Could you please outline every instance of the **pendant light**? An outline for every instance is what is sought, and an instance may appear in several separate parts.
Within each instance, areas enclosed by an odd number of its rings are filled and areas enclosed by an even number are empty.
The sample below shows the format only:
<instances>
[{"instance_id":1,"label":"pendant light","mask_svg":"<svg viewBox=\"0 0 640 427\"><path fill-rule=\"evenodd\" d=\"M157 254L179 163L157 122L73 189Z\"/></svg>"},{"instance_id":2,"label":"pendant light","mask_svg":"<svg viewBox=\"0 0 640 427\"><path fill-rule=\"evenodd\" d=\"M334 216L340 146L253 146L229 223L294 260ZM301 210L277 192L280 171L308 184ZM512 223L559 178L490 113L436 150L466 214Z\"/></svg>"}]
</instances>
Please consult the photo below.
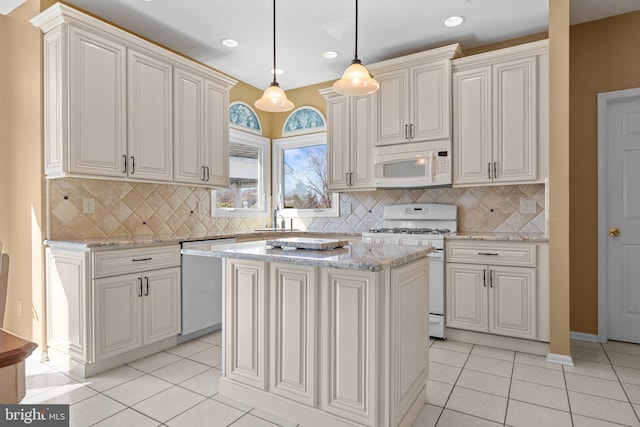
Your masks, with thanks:
<instances>
[{"instance_id":1,"label":"pendant light","mask_svg":"<svg viewBox=\"0 0 640 427\"><path fill-rule=\"evenodd\" d=\"M341 94L350 96L363 95L367 95L373 93L378 90L380 86L378 81L374 79L367 69L362 64L358 57L357 51L358 43L358 0L355 0L356 7L355 20L355 54L350 66L345 71L341 79L335 82L333 86L334 91Z\"/></svg>"},{"instance_id":2,"label":"pendant light","mask_svg":"<svg viewBox=\"0 0 640 427\"><path fill-rule=\"evenodd\" d=\"M261 110L269 112L284 112L292 110L294 107L294 103L287 99L285 92L280 87L276 80L276 0L273 0L273 81L270 85L264 92L262 97L254 103L255 107Z\"/></svg>"}]
</instances>

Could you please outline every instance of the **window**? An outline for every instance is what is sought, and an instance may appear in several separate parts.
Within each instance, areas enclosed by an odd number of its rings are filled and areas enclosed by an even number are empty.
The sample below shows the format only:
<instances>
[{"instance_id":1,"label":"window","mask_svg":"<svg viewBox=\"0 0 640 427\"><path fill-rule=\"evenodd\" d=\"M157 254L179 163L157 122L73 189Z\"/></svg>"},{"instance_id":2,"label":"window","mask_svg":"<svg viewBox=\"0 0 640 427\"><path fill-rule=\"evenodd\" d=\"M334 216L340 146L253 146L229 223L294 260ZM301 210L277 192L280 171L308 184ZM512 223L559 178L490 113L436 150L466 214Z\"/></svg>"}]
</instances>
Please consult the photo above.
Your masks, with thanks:
<instances>
[{"instance_id":1,"label":"window","mask_svg":"<svg viewBox=\"0 0 640 427\"><path fill-rule=\"evenodd\" d=\"M307 135L287 138L275 139L273 145L273 180L274 184L273 193L273 204L279 207L283 216L295 217L308 216L317 216L335 217L339 216L339 202L337 193L330 193L328 188L326 132Z\"/></svg>"},{"instance_id":2,"label":"window","mask_svg":"<svg viewBox=\"0 0 640 427\"><path fill-rule=\"evenodd\" d=\"M269 140L262 137L233 129L229 129L229 165L230 187L225 189L212 190L212 216L216 217L233 216L269 216L270 207L268 201L267 192L270 186L269 175L270 157Z\"/></svg>"}]
</instances>

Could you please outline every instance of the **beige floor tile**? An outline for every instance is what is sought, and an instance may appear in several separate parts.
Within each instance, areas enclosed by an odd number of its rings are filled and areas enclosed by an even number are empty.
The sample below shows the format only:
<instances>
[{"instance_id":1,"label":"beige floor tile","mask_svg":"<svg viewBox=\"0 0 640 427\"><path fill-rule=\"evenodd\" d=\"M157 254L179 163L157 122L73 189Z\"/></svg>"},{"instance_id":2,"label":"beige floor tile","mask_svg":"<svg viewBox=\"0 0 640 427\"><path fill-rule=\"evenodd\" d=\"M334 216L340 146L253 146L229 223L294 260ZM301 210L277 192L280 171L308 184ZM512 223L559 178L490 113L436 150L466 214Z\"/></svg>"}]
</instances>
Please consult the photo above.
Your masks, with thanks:
<instances>
[{"instance_id":1,"label":"beige floor tile","mask_svg":"<svg viewBox=\"0 0 640 427\"><path fill-rule=\"evenodd\" d=\"M640 422L633 410L631 404L610 399L569 391L569 398L572 412L577 414L631 426L640 426Z\"/></svg>"},{"instance_id":2,"label":"beige floor tile","mask_svg":"<svg viewBox=\"0 0 640 427\"><path fill-rule=\"evenodd\" d=\"M411 427L435 427L442 412L443 408L429 404L425 404L420 412L414 421Z\"/></svg>"},{"instance_id":3,"label":"beige floor tile","mask_svg":"<svg viewBox=\"0 0 640 427\"><path fill-rule=\"evenodd\" d=\"M197 340L213 345L217 345L221 346L222 332L223 331L219 330L212 333L197 338Z\"/></svg>"},{"instance_id":4,"label":"beige floor tile","mask_svg":"<svg viewBox=\"0 0 640 427\"><path fill-rule=\"evenodd\" d=\"M543 426L558 427L572 427L571 413L531 404L510 399L507 410L506 424L515 427L539 427Z\"/></svg>"},{"instance_id":5,"label":"beige floor tile","mask_svg":"<svg viewBox=\"0 0 640 427\"><path fill-rule=\"evenodd\" d=\"M250 411L250 414L254 416L270 422L283 427L296 427L297 423L287 420L275 415L260 409L255 408Z\"/></svg>"},{"instance_id":6,"label":"beige floor tile","mask_svg":"<svg viewBox=\"0 0 640 427\"><path fill-rule=\"evenodd\" d=\"M212 399L225 404L233 407L244 412L252 411L253 407L249 405L227 397L218 393L212 397Z\"/></svg>"},{"instance_id":7,"label":"beige floor tile","mask_svg":"<svg viewBox=\"0 0 640 427\"><path fill-rule=\"evenodd\" d=\"M129 366L147 373L154 371L177 361L181 359L180 357L173 354L162 351L152 355L134 361L127 364Z\"/></svg>"},{"instance_id":8,"label":"beige floor tile","mask_svg":"<svg viewBox=\"0 0 640 427\"><path fill-rule=\"evenodd\" d=\"M104 392L107 396L128 406L131 406L137 403L173 386L171 383L151 375L147 374L110 389Z\"/></svg>"},{"instance_id":9,"label":"beige floor tile","mask_svg":"<svg viewBox=\"0 0 640 427\"><path fill-rule=\"evenodd\" d=\"M165 350L166 352L182 357L187 357L199 352L203 351L211 347L212 345L208 343L202 341L196 340L193 340L180 344L175 347Z\"/></svg>"},{"instance_id":10,"label":"beige floor tile","mask_svg":"<svg viewBox=\"0 0 640 427\"><path fill-rule=\"evenodd\" d=\"M628 353L626 354L640 355L640 345L636 344L629 343L616 341L610 341L602 345L605 351L609 352Z\"/></svg>"},{"instance_id":11,"label":"beige floor tile","mask_svg":"<svg viewBox=\"0 0 640 427\"><path fill-rule=\"evenodd\" d=\"M464 368L505 377L511 377L512 373L513 363L510 362L471 354Z\"/></svg>"},{"instance_id":12,"label":"beige floor tile","mask_svg":"<svg viewBox=\"0 0 640 427\"><path fill-rule=\"evenodd\" d=\"M443 364L434 362L429 362L429 379L450 384L455 384L463 368Z\"/></svg>"},{"instance_id":13,"label":"beige floor tile","mask_svg":"<svg viewBox=\"0 0 640 427\"><path fill-rule=\"evenodd\" d=\"M233 427L273 427L277 425L270 422L254 416L250 414L246 414L241 418L237 421L233 423Z\"/></svg>"},{"instance_id":14,"label":"beige floor tile","mask_svg":"<svg viewBox=\"0 0 640 427\"><path fill-rule=\"evenodd\" d=\"M604 350L591 349L580 347L571 348L571 354L574 360L583 360L601 363L609 364L609 360Z\"/></svg>"},{"instance_id":15,"label":"beige floor tile","mask_svg":"<svg viewBox=\"0 0 640 427\"><path fill-rule=\"evenodd\" d=\"M70 406L69 411L71 426L89 426L105 419L125 409L125 406L102 394L96 394L96 395Z\"/></svg>"},{"instance_id":16,"label":"beige floor tile","mask_svg":"<svg viewBox=\"0 0 640 427\"><path fill-rule=\"evenodd\" d=\"M239 410L211 399L207 399L166 422L166 425L172 427L197 426L205 424L202 420L206 420L206 425L211 427L225 427L244 416L245 412Z\"/></svg>"},{"instance_id":17,"label":"beige floor tile","mask_svg":"<svg viewBox=\"0 0 640 427\"><path fill-rule=\"evenodd\" d=\"M568 390L623 401L628 401L623 389L619 381L608 380L569 373L565 373L565 378Z\"/></svg>"},{"instance_id":18,"label":"beige floor tile","mask_svg":"<svg viewBox=\"0 0 640 427\"><path fill-rule=\"evenodd\" d=\"M488 357L505 361L512 362L514 361L515 352L513 351L484 346L475 345L471 353L473 355Z\"/></svg>"},{"instance_id":19,"label":"beige floor tile","mask_svg":"<svg viewBox=\"0 0 640 427\"><path fill-rule=\"evenodd\" d=\"M507 404L507 399L503 397L467 389L460 387L455 387L445 407L445 408L493 421L501 423L504 422L505 413Z\"/></svg>"},{"instance_id":20,"label":"beige floor tile","mask_svg":"<svg viewBox=\"0 0 640 427\"><path fill-rule=\"evenodd\" d=\"M74 381L55 387L45 392L32 395L29 392L21 402L23 404L65 404L72 405L95 395L99 392L90 388L81 383Z\"/></svg>"},{"instance_id":21,"label":"beige floor tile","mask_svg":"<svg viewBox=\"0 0 640 427\"><path fill-rule=\"evenodd\" d=\"M439 348L431 347L429 350L429 360L434 362L459 367L463 367L467 359L468 355L464 353Z\"/></svg>"},{"instance_id":22,"label":"beige floor tile","mask_svg":"<svg viewBox=\"0 0 640 427\"><path fill-rule=\"evenodd\" d=\"M570 340L570 344L571 350L572 350L577 347L585 348L595 350L603 350L603 346L598 342L585 341L579 340L572 340L574 339Z\"/></svg>"},{"instance_id":23,"label":"beige floor tile","mask_svg":"<svg viewBox=\"0 0 640 427\"><path fill-rule=\"evenodd\" d=\"M565 411L569 411L568 399L566 390L545 385L513 379L511 385L509 397L510 399L543 406L554 409Z\"/></svg>"},{"instance_id":24,"label":"beige floor tile","mask_svg":"<svg viewBox=\"0 0 640 427\"><path fill-rule=\"evenodd\" d=\"M461 374L455 386L459 386L504 397L508 397L511 379L504 377L485 373L468 369L464 369Z\"/></svg>"},{"instance_id":25,"label":"beige floor tile","mask_svg":"<svg viewBox=\"0 0 640 427\"><path fill-rule=\"evenodd\" d=\"M630 402L634 404L640 404L640 385L628 384L623 383L622 385Z\"/></svg>"},{"instance_id":26,"label":"beige floor tile","mask_svg":"<svg viewBox=\"0 0 640 427\"><path fill-rule=\"evenodd\" d=\"M427 390L427 403L440 407L444 407L449 397L454 386L451 384L442 383L437 381L427 380L426 386Z\"/></svg>"},{"instance_id":27,"label":"beige floor tile","mask_svg":"<svg viewBox=\"0 0 640 427\"><path fill-rule=\"evenodd\" d=\"M564 374L560 371L552 370L540 367L516 363L514 367L513 378L520 380L564 389L565 387Z\"/></svg>"},{"instance_id":28,"label":"beige floor tile","mask_svg":"<svg viewBox=\"0 0 640 427\"><path fill-rule=\"evenodd\" d=\"M180 386L207 397L211 397L219 392L219 381L222 375L220 370L215 368L211 368L179 384Z\"/></svg>"},{"instance_id":29,"label":"beige floor tile","mask_svg":"<svg viewBox=\"0 0 640 427\"><path fill-rule=\"evenodd\" d=\"M433 348L439 348L469 354L473 348L473 344L450 340L436 340L432 347Z\"/></svg>"},{"instance_id":30,"label":"beige floor tile","mask_svg":"<svg viewBox=\"0 0 640 427\"><path fill-rule=\"evenodd\" d=\"M188 357L188 359L213 367L221 364L222 360L222 348L218 346L214 346L202 351L194 354Z\"/></svg>"},{"instance_id":31,"label":"beige floor tile","mask_svg":"<svg viewBox=\"0 0 640 427\"><path fill-rule=\"evenodd\" d=\"M616 366L614 368L618 378L623 383L627 383L631 384L640 385L640 370L631 368L621 367Z\"/></svg>"},{"instance_id":32,"label":"beige floor tile","mask_svg":"<svg viewBox=\"0 0 640 427\"><path fill-rule=\"evenodd\" d=\"M543 356L526 353L517 352L515 358L515 363L523 364L540 367L553 370L562 371L562 365L547 362L545 357Z\"/></svg>"},{"instance_id":33,"label":"beige floor tile","mask_svg":"<svg viewBox=\"0 0 640 427\"><path fill-rule=\"evenodd\" d=\"M615 380L617 379L615 374L611 365L588 361L580 360L574 360L574 367L564 366L564 371L570 373L581 375L591 376L604 379Z\"/></svg>"},{"instance_id":34,"label":"beige floor tile","mask_svg":"<svg viewBox=\"0 0 640 427\"><path fill-rule=\"evenodd\" d=\"M136 404L132 408L152 418L164 423L207 399L207 398L177 386L174 386Z\"/></svg>"},{"instance_id":35,"label":"beige floor tile","mask_svg":"<svg viewBox=\"0 0 640 427\"><path fill-rule=\"evenodd\" d=\"M145 374L143 372L125 365L123 365L110 370L85 379L83 380L85 384L92 388L101 392L112 388L141 376Z\"/></svg>"},{"instance_id":36,"label":"beige floor tile","mask_svg":"<svg viewBox=\"0 0 640 427\"><path fill-rule=\"evenodd\" d=\"M636 355L624 353L611 352L607 352L612 365L617 366L630 367L628 368L640 369L640 355Z\"/></svg>"},{"instance_id":37,"label":"beige floor tile","mask_svg":"<svg viewBox=\"0 0 640 427\"><path fill-rule=\"evenodd\" d=\"M52 390L62 385L77 382L68 376L59 372L46 372L26 378L25 382L26 390L25 399L30 399L35 396Z\"/></svg>"},{"instance_id":38,"label":"beige floor tile","mask_svg":"<svg viewBox=\"0 0 640 427\"><path fill-rule=\"evenodd\" d=\"M608 422L609 421L600 420L576 414L572 414L573 424L574 422L574 427L620 427L621 424Z\"/></svg>"},{"instance_id":39,"label":"beige floor tile","mask_svg":"<svg viewBox=\"0 0 640 427\"><path fill-rule=\"evenodd\" d=\"M493 427L502 426L502 423L498 423L466 414L454 411L445 408L438 422L437 427Z\"/></svg>"},{"instance_id":40,"label":"beige floor tile","mask_svg":"<svg viewBox=\"0 0 640 427\"><path fill-rule=\"evenodd\" d=\"M186 359L182 359L178 361L152 372L152 375L156 376L166 381L176 384L180 383L188 379L209 369L209 366Z\"/></svg>"},{"instance_id":41,"label":"beige floor tile","mask_svg":"<svg viewBox=\"0 0 640 427\"><path fill-rule=\"evenodd\" d=\"M124 427L128 426L143 427L156 427L160 425L160 423L140 413L129 408L128 408L98 423L93 425L93 427Z\"/></svg>"}]
</instances>

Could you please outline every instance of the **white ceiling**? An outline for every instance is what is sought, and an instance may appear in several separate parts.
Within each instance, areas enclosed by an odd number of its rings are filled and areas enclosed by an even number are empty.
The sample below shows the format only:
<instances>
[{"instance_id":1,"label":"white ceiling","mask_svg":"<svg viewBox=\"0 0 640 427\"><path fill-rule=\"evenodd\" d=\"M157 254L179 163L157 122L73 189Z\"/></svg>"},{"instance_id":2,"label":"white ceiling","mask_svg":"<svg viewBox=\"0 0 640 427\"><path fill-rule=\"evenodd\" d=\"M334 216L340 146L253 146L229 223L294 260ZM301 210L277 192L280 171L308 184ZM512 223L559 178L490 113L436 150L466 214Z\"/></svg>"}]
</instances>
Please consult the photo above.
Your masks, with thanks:
<instances>
[{"instance_id":1,"label":"white ceiling","mask_svg":"<svg viewBox=\"0 0 640 427\"><path fill-rule=\"evenodd\" d=\"M270 83L273 57L272 1L266 0L66 0L70 3L209 65L255 87L264 88ZM548 0L360 0L358 55L365 65L375 62L456 42L465 49L540 32L547 31ZM355 0L277 0L277 66L286 72L277 78L281 86L286 90L335 79L339 77L354 56ZM572 23L579 23L640 9L640 0L571 0ZM442 26L444 19L453 15L463 15L466 23L456 29ZM230 50L219 43L224 37L239 40L240 46ZM339 56L331 61L322 57L324 50L338 50Z\"/></svg>"}]
</instances>

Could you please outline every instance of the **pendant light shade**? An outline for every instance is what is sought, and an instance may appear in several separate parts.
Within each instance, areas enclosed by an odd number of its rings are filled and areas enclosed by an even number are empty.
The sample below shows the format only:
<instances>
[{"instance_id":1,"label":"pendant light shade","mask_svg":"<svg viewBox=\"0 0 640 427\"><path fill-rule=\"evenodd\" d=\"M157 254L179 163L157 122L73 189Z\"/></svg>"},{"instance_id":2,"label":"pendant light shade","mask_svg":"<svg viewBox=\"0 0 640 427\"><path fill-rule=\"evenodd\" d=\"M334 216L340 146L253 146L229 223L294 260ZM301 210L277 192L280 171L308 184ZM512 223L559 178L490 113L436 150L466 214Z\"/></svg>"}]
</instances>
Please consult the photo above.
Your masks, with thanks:
<instances>
[{"instance_id":1,"label":"pendant light shade","mask_svg":"<svg viewBox=\"0 0 640 427\"><path fill-rule=\"evenodd\" d=\"M285 92L280 87L276 80L276 9L276 0L273 0L273 80L269 87L264 92L262 97L254 103L255 107L263 111L272 112L284 112L292 110L294 107L294 103L287 99Z\"/></svg>"},{"instance_id":2,"label":"pendant light shade","mask_svg":"<svg viewBox=\"0 0 640 427\"><path fill-rule=\"evenodd\" d=\"M367 69L362 64L358 57L357 51L358 29L358 0L355 0L356 5L355 24L355 54L350 66L344 71L342 78L335 82L333 86L334 91L341 94L350 96L363 95L367 95L373 93L378 90L380 86L378 81L374 79Z\"/></svg>"}]
</instances>

